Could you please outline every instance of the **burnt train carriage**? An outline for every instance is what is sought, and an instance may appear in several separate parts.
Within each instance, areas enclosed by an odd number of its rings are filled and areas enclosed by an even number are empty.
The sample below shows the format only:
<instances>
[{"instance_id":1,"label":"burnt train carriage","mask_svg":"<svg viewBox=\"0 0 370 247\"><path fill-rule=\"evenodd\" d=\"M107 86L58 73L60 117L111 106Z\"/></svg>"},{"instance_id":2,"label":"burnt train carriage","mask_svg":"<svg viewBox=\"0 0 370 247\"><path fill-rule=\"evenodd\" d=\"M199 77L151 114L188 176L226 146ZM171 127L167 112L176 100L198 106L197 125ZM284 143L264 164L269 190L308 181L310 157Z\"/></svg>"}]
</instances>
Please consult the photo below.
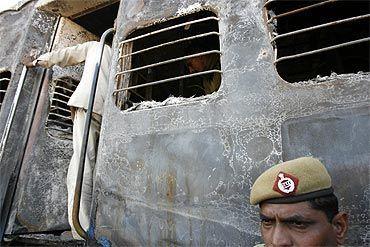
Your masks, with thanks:
<instances>
[{"instance_id":1,"label":"burnt train carriage","mask_svg":"<svg viewBox=\"0 0 370 247\"><path fill-rule=\"evenodd\" d=\"M198 245L202 246L233 245L251 246L261 241L258 232L259 219L255 208L249 205L248 198L252 182L262 171L278 162L305 155L314 155L325 163L334 180L333 184L343 209L349 212L351 225L347 244L352 245L369 245L368 229L369 157L369 48L369 9L365 1L262 1L176 1L128 0L121 1L118 16L118 26L113 43L114 54L104 115L95 174L90 237L114 245ZM67 78L71 71L54 71L51 83L43 82L45 98L39 97L34 123L37 133L44 133L24 144L30 151L22 158L22 168L7 225L7 237L36 232L50 232L50 237L67 228L66 220L54 215L64 213L63 174L68 164L68 154L61 160L48 160L45 153L36 151L51 141L41 138L47 134L65 146L53 145L48 148L48 157L58 157L58 152L68 153L68 112L59 109L78 77ZM185 61L193 56L214 54L219 65L197 73L189 74ZM203 78L221 74L221 88L210 94L205 92L202 83ZM72 19L87 28L97 19L93 11L91 17ZM36 186L47 177L60 172L56 183L42 187ZM44 15L51 15L44 12L57 9L55 0L37 10ZM43 207L55 209L47 214L33 214ZM46 200L31 200L35 190ZM62 11L69 1L64 0L59 10L62 15L69 16ZM200 43L205 49L194 51L192 47ZM33 17L30 19L45 22L47 17ZM62 32L56 37L71 37ZM59 163L57 171L50 168ZM46 38L41 43L47 49ZM27 124L20 122L18 129ZM72 4L70 9L79 9ZM44 102L50 102L47 108Z\"/></svg>"},{"instance_id":2,"label":"burnt train carriage","mask_svg":"<svg viewBox=\"0 0 370 247\"><path fill-rule=\"evenodd\" d=\"M259 241L257 212L247 203L251 184L262 171L280 161L307 155L318 157L326 164L334 179L334 185L343 208L351 213L351 226L348 243L354 245L368 244L368 201L369 123L369 29L369 10L366 2L330 1L169 1L122 1L119 16L119 28L116 32L114 61L103 123L95 181L93 213L95 238L107 238L115 245L122 243L142 245L198 245L202 246L235 245L251 246ZM210 70L203 73L222 73L221 87L211 94L187 94L186 90L197 83L196 75L187 73L183 66L187 58L193 55L188 52L194 40L208 44L210 48L202 52L220 54L220 69ZM348 180L349 174L357 179Z\"/></svg>"}]
</instances>

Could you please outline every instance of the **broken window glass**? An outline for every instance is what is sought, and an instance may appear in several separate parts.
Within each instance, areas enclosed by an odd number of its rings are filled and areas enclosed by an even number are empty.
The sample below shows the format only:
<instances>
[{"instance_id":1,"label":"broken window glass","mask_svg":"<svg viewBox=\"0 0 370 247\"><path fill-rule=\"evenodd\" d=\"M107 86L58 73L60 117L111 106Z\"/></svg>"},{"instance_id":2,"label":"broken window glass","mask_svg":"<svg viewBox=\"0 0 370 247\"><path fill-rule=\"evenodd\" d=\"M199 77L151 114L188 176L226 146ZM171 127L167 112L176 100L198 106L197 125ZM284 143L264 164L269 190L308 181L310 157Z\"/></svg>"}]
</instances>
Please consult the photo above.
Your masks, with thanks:
<instances>
[{"instance_id":1,"label":"broken window glass","mask_svg":"<svg viewBox=\"0 0 370 247\"><path fill-rule=\"evenodd\" d=\"M303 1L269 0L265 5L267 16L267 23L270 31L271 43L275 50L275 65L280 76L285 80L292 83L312 79L318 76L327 76L333 73L340 74L364 72L369 72L370 26L369 1L340 1L336 0L314 1Z\"/></svg>"},{"instance_id":2,"label":"broken window glass","mask_svg":"<svg viewBox=\"0 0 370 247\"><path fill-rule=\"evenodd\" d=\"M154 24L150 26L133 31L127 38L120 43L119 71L116 75L117 83L115 93L117 106L121 109L126 109L143 101L154 101L161 102L171 97L182 97L186 98L197 97L215 92L219 89L221 81L220 50L219 38L218 17L212 11L201 11L195 13Z\"/></svg>"}]
</instances>

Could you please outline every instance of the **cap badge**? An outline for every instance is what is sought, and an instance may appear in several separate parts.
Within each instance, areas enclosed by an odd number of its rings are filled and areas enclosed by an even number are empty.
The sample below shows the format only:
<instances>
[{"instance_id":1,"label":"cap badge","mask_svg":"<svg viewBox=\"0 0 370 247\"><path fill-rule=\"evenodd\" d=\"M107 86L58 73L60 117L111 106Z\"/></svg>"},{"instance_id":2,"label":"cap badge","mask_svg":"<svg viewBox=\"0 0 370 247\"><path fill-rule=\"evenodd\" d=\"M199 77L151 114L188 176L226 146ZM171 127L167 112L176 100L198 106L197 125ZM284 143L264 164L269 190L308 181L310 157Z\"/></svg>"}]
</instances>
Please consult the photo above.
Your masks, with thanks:
<instances>
[{"instance_id":1,"label":"cap badge","mask_svg":"<svg viewBox=\"0 0 370 247\"><path fill-rule=\"evenodd\" d=\"M295 177L289 174L283 172L279 172L274 184L273 190L278 192L283 195L290 195L295 193L298 185L299 180Z\"/></svg>"}]
</instances>

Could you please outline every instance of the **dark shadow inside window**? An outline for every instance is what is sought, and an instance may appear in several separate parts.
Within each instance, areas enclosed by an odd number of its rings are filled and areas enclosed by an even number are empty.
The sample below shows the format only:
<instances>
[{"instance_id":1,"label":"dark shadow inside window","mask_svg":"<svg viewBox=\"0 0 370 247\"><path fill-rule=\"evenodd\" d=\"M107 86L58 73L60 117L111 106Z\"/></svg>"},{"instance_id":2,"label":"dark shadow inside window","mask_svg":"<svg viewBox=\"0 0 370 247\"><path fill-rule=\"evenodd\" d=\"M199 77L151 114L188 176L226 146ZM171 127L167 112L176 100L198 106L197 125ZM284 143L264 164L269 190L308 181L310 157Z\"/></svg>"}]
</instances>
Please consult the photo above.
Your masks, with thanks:
<instances>
[{"instance_id":1,"label":"dark shadow inside window","mask_svg":"<svg viewBox=\"0 0 370 247\"><path fill-rule=\"evenodd\" d=\"M4 99L8 88L11 77L11 72L7 71L5 71L0 73L0 110L1 110Z\"/></svg>"},{"instance_id":2,"label":"dark shadow inside window","mask_svg":"<svg viewBox=\"0 0 370 247\"><path fill-rule=\"evenodd\" d=\"M79 17L73 20L73 21L99 37L108 29L113 27L114 25L114 20L116 19L119 7L120 2L118 2L107 6L85 15ZM111 43L112 36L108 36L107 38L108 43Z\"/></svg>"},{"instance_id":3,"label":"dark shadow inside window","mask_svg":"<svg viewBox=\"0 0 370 247\"><path fill-rule=\"evenodd\" d=\"M129 86L133 86L163 80L210 70L220 70L220 49L218 31L219 33L218 20L212 19L168 30L133 41L133 53L144 49L174 41L208 33L213 33L213 34L179 42L131 55L131 69L137 68L179 58L180 60L161 65L157 65L149 68L144 68L130 73ZM158 101L162 101L171 96L178 97L198 97L218 90L219 84L214 89L206 91L204 84L206 80L211 81L218 81L215 85L221 81L221 74L212 73L176 80L155 85L129 90L128 94L128 98L126 107L130 107L134 103L151 100ZM167 21L134 31L134 32L126 38L129 39L160 30L172 27L179 24L210 17L218 17L212 11L202 11L193 14L173 19ZM190 59L181 59L182 57L210 51L212 53L205 56L205 66L197 71L190 71L189 62Z\"/></svg>"},{"instance_id":4,"label":"dark shadow inside window","mask_svg":"<svg viewBox=\"0 0 370 247\"><path fill-rule=\"evenodd\" d=\"M285 80L289 82L294 82L308 80L319 76L325 76L329 75L333 72L339 74L363 72L369 72L369 58L370 42L366 41L355 44L348 45L344 45L346 43L370 37L370 25L369 16L355 20L347 21L340 24L334 24L323 28L308 30L304 32L276 39L274 44L277 51L277 59L284 57L313 51L337 45L343 45L336 48L305 56L279 61L276 65L279 75ZM369 1L336 1L312 8L286 16L277 18L273 25L269 26L279 35L320 25L331 22L338 21L369 14ZM323 2L324 1L276 1L270 3L267 7L269 17Z\"/></svg>"}]
</instances>

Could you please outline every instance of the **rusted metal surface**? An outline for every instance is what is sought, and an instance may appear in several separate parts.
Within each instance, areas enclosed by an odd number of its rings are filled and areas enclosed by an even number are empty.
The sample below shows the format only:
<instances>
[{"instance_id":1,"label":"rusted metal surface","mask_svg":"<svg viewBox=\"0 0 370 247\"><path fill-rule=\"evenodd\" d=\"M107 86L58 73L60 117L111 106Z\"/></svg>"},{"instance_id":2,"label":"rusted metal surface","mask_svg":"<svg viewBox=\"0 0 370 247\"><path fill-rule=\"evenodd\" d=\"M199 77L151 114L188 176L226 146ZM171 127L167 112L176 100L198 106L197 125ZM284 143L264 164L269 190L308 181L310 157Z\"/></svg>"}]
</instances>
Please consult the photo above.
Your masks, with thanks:
<instances>
[{"instance_id":1,"label":"rusted metal surface","mask_svg":"<svg viewBox=\"0 0 370 247\"><path fill-rule=\"evenodd\" d=\"M340 128L328 137L323 133L307 140L301 150L287 145L287 141L299 139L299 134L310 132L282 132L282 128L289 125L291 119L310 119L310 116L333 114L355 125L358 108L369 107L370 97L368 89L370 80L368 73L332 75L298 83L290 84L280 78L274 66L274 52L262 14L265 1L260 0L248 1L191 1L164 0L159 2L154 0L143 1L127 0L121 2L109 90L109 95L105 107L94 184L94 200L92 228L97 239L108 241L114 246L130 245L153 246L178 245L211 246L252 246L260 241L258 208L248 204L251 185L261 172L282 160L300 155L313 155L323 160L334 179L334 187L343 187L336 191L342 206L351 216L351 226L347 245L368 245L368 178L369 166L361 161L368 160L368 150L362 150L368 145L360 145L361 151L351 151L346 155L352 155L345 167L361 168L360 179L346 181L346 187L361 188L354 197L345 190L340 179L344 164L336 163L337 153L341 150L336 148L324 157L318 150L327 150L327 138L346 139L346 125L339 125L328 119L319 120L329 128ZM222 78L221 87L216 93L193 99L173 98L174 103L144 102L132 110L121 111L116 106L112 93L116 88L114 75L120 55L119 44L134 30L201 9L213 10L219 18ZM354 142L365 129L352 126ZM361 127L369 118L369 114L364 111L361 117ZM356 210L357 205L361 205L361 210Z\"/></svg>"}]
</instances>

